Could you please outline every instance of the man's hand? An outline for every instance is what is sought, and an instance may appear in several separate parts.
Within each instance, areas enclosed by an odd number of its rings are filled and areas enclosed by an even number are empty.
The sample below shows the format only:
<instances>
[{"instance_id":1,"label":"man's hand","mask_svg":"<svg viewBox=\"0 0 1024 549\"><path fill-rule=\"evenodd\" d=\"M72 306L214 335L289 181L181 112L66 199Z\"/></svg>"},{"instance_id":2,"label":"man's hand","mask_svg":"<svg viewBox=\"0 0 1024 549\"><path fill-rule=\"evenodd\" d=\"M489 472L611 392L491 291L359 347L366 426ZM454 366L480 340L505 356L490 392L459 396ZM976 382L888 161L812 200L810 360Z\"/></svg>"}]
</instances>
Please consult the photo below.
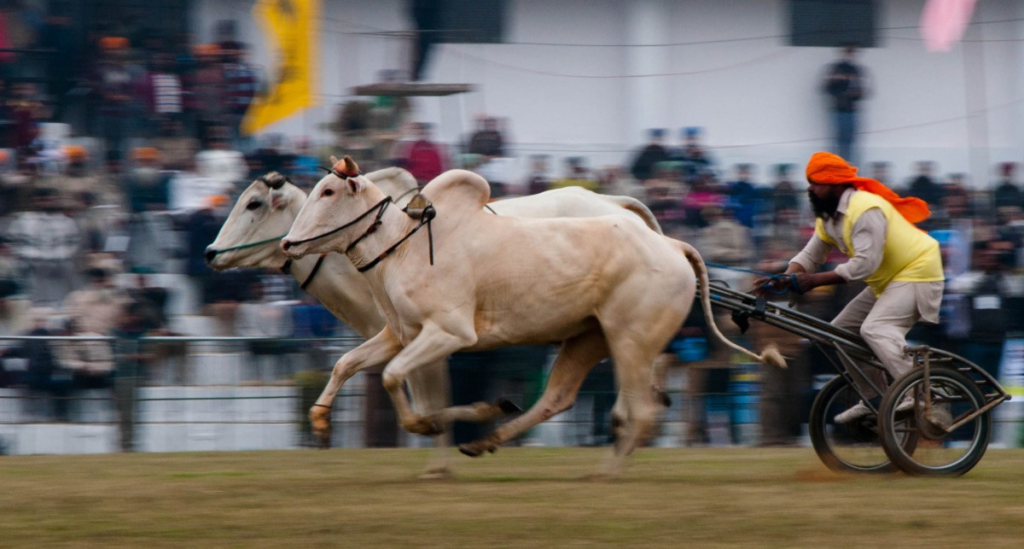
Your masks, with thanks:
<instances>
[{"instance_id":1,"label":"man's hand","mask_svg":"<svg viewBox=\"0 0 1024 549\"><path fill-rule=\"evenodd\" d=\"M754 289L753 293L758 296L762 296L769 292L778 293L780 292L789 286L789 281L788 277L760 277L754 280Z\"/></svg>"},{"instance_id":2,"label":"man's hand","mask_svg":"<svg viewBox=\"0 0 1024 549\"><path fill-rule=\"evenodd\" d=\"M800 271L796 272L789 272L773 277L761 277L754 280L754 294L760 296L770 291L770 292L778 294L787 289L797 294L802 294L822 284L821 284L817 275Z\"/></svg>"}]
</instances>

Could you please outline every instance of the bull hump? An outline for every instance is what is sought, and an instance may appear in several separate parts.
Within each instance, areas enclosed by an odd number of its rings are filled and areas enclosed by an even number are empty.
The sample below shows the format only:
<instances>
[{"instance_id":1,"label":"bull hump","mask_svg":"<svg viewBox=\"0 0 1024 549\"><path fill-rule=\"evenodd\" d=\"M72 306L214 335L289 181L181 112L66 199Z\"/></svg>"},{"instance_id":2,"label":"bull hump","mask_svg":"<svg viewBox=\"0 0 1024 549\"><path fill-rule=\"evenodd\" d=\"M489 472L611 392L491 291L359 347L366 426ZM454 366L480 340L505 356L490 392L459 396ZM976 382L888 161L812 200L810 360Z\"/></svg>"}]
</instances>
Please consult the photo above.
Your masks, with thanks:
<instances>
[{"instance_id":1,"label":"bull hump","mask_svg":"<svg viewBox=\"0 0 1024 549\"><path fill-rule=\"evenodd\" d=\"M423 188L422 194L437 206L439 211L443 208L449 212L459 211L474 212L480 212L489 200L490 196L490 188L486 180L474 173L462 170L451 170L434 179Z\"/></svg>"}]
</instances>

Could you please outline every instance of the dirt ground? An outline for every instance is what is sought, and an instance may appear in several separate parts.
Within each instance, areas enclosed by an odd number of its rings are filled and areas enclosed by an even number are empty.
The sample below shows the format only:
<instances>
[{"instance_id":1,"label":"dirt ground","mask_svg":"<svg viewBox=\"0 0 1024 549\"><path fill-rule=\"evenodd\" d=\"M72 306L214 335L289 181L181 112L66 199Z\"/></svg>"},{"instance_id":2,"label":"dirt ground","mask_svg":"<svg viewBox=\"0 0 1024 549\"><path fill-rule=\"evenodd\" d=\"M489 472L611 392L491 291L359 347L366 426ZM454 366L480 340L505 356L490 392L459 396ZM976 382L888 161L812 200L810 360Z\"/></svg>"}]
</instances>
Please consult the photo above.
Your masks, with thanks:
<instances>
[{"instance_id":1,"label":"dirt ground","mask_svg":"<svg viewBox=\"0 0 1024 549\"><path fill-rule=\"evenodd\" d=\"M962 479L835 475L822 467L811 449L648 449L637 452L621 480L594 483L583 479L604 457L606 449L507 449L474 461L452 453L457 480L420 482L416 477L430 453L423 450L350 450L231 453L0 457L0 547L547 547L620 545L638 547L1020 547L1024 532L1024 450L990 450L979 466Z\"/></svg>"}]
</instances>

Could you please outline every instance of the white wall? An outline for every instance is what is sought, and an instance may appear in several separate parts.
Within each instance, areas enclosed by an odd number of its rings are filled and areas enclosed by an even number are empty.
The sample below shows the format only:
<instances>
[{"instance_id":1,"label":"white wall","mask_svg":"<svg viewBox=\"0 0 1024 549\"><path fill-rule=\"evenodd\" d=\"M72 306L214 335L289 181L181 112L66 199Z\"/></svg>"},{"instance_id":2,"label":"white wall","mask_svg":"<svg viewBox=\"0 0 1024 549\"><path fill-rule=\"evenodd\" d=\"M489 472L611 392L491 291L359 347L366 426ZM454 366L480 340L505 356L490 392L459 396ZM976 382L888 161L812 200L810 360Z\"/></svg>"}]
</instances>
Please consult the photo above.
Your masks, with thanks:
<instances>
[{"instance_id":1,"label":"white wall","mask_svg":"<svg viewBox=\"0 0 1024 549\"><path fill-rule=\"evenodd\" d=\"M417 117L439 124L439 137L452 143L471 129L474 115L485 112L509 118L517 153L547 152L559 157L583 153L596 165L627 161L648 126L669 127L675 140L681 126L703 126L716 156L725 165L745 160L765 165L778 162L802 163L813 151L827 147L829 131L826 105L818 87L824 68L837 54L830 48L794 48L786 46L787 4L784 0L587 0L507 0L507 44L446 44L437 48L428 67L427 81L475 84L479 91L457 97L416 99ZM940 172L967 171L976 182L988 183L993 162L1023 159L1024 72L1019 69L1024 46L1024 21L972 25L965 42L946 53L928 53L918 37L917 26L923 0L882 0L880 47L864 51L861 60L873 76L873 96L863 103L861 161L890 160L896 180L909 176L912 162L923 158L938 161ZM407 51L398 39L357 33L408 28L404 0L323 0L320 59L323 105L273 126L270 130L292 134L318 132L317 124L327 120L352 86L373 82L379 69L402 68ZM256 47L256 61L271 64L250 14L252 0L201 0L196 3L194 30L203 39L210 39L216 19L238 18L243 39ZM1024 4L1013 0L980 1L973 21L999 21L1024 17ZM710 41L702 44L664 47L565 47L519 44L513 42L576 44L647 44Z\"/></svg>"}]
</instances>

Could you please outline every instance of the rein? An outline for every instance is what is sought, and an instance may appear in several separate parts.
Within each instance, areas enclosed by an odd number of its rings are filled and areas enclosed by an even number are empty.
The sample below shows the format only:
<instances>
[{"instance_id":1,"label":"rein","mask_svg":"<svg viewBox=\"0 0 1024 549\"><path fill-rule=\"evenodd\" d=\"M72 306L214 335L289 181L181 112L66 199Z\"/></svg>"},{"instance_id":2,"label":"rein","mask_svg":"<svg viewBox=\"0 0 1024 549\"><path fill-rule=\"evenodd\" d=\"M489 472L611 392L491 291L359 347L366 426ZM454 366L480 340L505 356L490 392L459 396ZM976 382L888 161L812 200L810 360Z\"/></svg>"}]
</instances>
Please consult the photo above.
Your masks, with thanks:
<instances>
[{"instance_id":1,"label":"rein","mask_svg":"<svg viewBox=\"0 0 1024 549\"><path fill-rule=\"evenodd\" d=\"M799 284L795 273L788 275L771 274L749 269L720 264L705 262L705 266L721 269L747 273L770 278L774 280L787 280L789 286L780 290L775 290L766 285L764 289L770 293L776 295L785 295L791 291L801 296L804 292Z\"/></svg>"},{"instance_id":2,"label":"rein","mask_svg":"<svg viewBox=\"0 0 1024 549\"><path fill-rule=\"evenodd\" d=\"M217 250L213 250L214 254L214 257L222 253L238 250L250 248L276 241L279 241L288 235L286 234L271 238L254 242Z\"/></svg>"}]
</instances>

